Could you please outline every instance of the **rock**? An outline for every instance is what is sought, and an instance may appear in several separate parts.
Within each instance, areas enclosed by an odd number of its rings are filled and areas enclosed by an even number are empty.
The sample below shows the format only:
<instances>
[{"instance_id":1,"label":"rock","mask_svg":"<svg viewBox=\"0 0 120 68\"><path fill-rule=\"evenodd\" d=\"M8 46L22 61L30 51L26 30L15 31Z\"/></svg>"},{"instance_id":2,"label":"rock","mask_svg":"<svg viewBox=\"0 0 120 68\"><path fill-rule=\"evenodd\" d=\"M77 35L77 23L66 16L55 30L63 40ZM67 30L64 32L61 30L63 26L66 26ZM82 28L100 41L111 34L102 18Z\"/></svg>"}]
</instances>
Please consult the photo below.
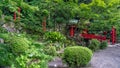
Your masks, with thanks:
<instances>
[{"instance_id":1,"label":"rock","mask_svg":"<svg viewBox=\"0 0 120 68\"><path fill-rule=\"evenodd\" d=\"M0 43L4 43L4 39L0 38Z\"/></svg>"},{"instance_id":2,"label":"rock","mask_svg":"<svg viewBox=\"0 0 120 68\"><path fill-rule=\"evenodd\" d=\"M62 62L62 59L58 57L54 58L54 60L48 63L48 68L68 68L68 66Z\"/></svg>"},{"instance_id":3,"label":"rock","mask_svg":"<svg viewBox=\"0 0 120 68\"><path fill-rule=\"evenodd\" d=\"M11 23L2 24L4 25L1 27L5 28L8 32L14 32L18 31L14 28L15 24L11 22Z\"/></svg>"}]
</instances>

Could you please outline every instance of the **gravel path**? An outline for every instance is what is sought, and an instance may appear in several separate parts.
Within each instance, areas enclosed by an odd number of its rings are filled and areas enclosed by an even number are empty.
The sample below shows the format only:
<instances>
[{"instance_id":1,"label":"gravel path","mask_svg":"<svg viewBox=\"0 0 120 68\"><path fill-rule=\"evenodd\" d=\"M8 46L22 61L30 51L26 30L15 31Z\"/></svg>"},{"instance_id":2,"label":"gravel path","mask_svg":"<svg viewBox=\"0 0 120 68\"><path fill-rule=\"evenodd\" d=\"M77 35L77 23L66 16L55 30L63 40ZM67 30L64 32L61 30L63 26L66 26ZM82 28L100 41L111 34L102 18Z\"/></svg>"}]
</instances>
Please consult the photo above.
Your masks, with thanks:
<instances>
[{"instance_id":1,"label":"gravel path","mask_svg":"<svg viewBox=\"0 0 120 68\"><path fill-rule=\"evenodd\" d=\"M94 53L93 57L90 62L90 64L86 67L81 67L84 68L120 68L120 46L114 46L114 45L111 47L106 48L108 49L100 50ZM67 66L63 64L61 59L58 58L54 61L49 63L49 68L68 68L69 67L65 67ZM55 67L53 67L54 65L55 64L56 64Z\"/></svg>"},{"instance_id":2,"label":"gravel path","mask_svg":"<svg viewBox=\"0 0 120 68\"><path fill-rule=\"evenodd\" d=\"M120 47L118 46L114 46L116 47L108 47L107 49L98 51L99 52L95 52L93 57L90 63L92 67L93 68L120 68Z\"/></svg>"}]
</instances>

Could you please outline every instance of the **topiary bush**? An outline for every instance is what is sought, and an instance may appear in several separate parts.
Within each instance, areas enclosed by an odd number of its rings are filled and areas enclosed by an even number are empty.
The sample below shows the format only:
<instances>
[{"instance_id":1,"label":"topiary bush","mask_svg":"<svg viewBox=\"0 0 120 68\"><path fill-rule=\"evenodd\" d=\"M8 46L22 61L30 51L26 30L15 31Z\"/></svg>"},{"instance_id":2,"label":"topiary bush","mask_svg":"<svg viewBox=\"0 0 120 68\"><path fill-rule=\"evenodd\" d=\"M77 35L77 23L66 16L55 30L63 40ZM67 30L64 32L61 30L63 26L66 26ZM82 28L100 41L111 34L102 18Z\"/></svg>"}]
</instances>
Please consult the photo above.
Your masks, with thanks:
<instances>
[{"instance_id":1,"label":"topiary bush","mask_svg":"<svg viewBox=\"0 0 120 68\"><path fill-rule=\"evenodd\" d=\"M98 40L94 39L90 40L90 45L87 47L89 48L93 51L94 51L98 50L100 46L100 42Z\"/></svg>"},{"instance_id":2,"label":"topiary bush","mask_svg":"<svg viewBox=\"0 0 120 68\"><path fill-rule=\"evenodd\" d=\"M9 42L10 43L10 47L14 53L22 53L28 50L29 46L29 42L30 43L27 39L28 38L22 37L15 36L11 37L11 38Z\"/></svg>"},{"instance_id":3,"label":"topiary bush","mask_svg":"<svg viewBox=\"0 0 120 68\"><path fill-rule=\"evenodd\" d=\"M66 62L70 67L74 67L74 68L87 65L91 59L93 54L92 55L92 51L86 47L78 46L71 46L73 47L69 47L65 48L63 55L63 58L62 58L64 62Z\"/></svg>"},{"instance_id":4,"label":"topiary bush","mask_svg":"<svg viewBox=\"0 0 120 68\"><path fill-rule=\"evenodd\" d=\"M103 49L107 48L108 44L107 41L103 41L102 43L101 41L100 48L101 49Z\"/></svg>"}]
</instances>

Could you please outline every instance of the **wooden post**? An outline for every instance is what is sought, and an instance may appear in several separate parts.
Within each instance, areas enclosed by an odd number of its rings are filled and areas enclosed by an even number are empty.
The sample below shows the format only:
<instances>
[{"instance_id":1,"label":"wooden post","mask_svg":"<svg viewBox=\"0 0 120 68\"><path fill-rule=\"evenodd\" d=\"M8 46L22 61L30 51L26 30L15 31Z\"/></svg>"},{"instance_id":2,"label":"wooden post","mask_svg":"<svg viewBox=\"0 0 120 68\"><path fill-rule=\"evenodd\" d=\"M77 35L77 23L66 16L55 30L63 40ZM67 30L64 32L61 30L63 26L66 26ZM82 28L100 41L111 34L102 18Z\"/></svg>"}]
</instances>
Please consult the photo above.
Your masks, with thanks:
<instances>
[{"instance_id":1,"label":"wooden post","mask_svg":"<svg viewBox=\"0 0 120 68\"><path fill-rule=\"evenodd\" d=\"M15 22L16 20L16 12L14 12L14 18L13 16Z\"/></svg>"},{"instance_id":2,"label":"wooden post","mask_svg":"<svg viewBox=\"0 0 120 68\"><path fill-rule=\"evenodd\" d=\"M116 42L116 30L113 26L112 28L111 35L112 44L115 44Z\"/></svg>"},{"instance_id":3,"label":"wooden post","mask_svg":"<svg viewBox=\"0 0 120 68\"><path fill-rule=\"evenodd\" d=\"M73 37L74 35L74 30L75 26L71 26L70 29L70 37Z\"/></svg>"},{"instance_id":4,"label":"wooden post","mask_svg":"<svg viewBox=\"0 0 120 68\"><path fill-rule=\"evenodd\" d=\"M20 21L20 14L21 10L18 6L18 18ZM17 15L15 11L14 14L14 18L13 16L14 21L16 21Z\"/></svg>"},{"instance_id":5,"label":"wooden post","mask_svg":"<svg viewBox=\"0 0 120 68\"><path fill-rule=\"evenodd\" d=\"M42 25L43 29L43 31L46 31L46 17L44 17Z\"/></svg>"},{"instance_id":6,"label":"wooden post","mask_svg":"<svg viewBox=\"0 0 120 68\"><path fill-rule=\"evenodd\" d=\"M20 7L18 7L18 18L20 21L20 15L21 11Z\"/></svg>"}]
</instances>

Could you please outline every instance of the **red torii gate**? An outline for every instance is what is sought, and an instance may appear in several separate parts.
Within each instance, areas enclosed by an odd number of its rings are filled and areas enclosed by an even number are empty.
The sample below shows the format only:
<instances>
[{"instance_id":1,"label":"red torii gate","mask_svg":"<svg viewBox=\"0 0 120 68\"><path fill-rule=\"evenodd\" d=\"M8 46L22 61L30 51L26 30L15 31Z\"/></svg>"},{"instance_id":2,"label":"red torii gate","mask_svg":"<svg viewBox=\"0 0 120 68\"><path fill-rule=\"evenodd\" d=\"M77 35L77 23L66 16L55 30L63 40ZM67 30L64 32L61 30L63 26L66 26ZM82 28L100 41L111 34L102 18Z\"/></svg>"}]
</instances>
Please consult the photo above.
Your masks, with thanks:
<instances>
[{"instance_id":1,"label":"red torii gate","mask_svg":"<svg viewBox=\"0 0 120 68\"><path fill-rule=\"evenodd\" d=\"M106 38L106 36L97 35L93 34L88 34L86 30L85 33L79 35L83 37L83 38L90 39L96 39L100 41L104 40L108 40ZM111 38L112 44L115 44L116 42L116 30L113 26L112 28L111 33ZM76 27L72 25L70 28L70 37L74 37L75 29L73 28L77 28Z\"/></svg>"}]
</instances>

